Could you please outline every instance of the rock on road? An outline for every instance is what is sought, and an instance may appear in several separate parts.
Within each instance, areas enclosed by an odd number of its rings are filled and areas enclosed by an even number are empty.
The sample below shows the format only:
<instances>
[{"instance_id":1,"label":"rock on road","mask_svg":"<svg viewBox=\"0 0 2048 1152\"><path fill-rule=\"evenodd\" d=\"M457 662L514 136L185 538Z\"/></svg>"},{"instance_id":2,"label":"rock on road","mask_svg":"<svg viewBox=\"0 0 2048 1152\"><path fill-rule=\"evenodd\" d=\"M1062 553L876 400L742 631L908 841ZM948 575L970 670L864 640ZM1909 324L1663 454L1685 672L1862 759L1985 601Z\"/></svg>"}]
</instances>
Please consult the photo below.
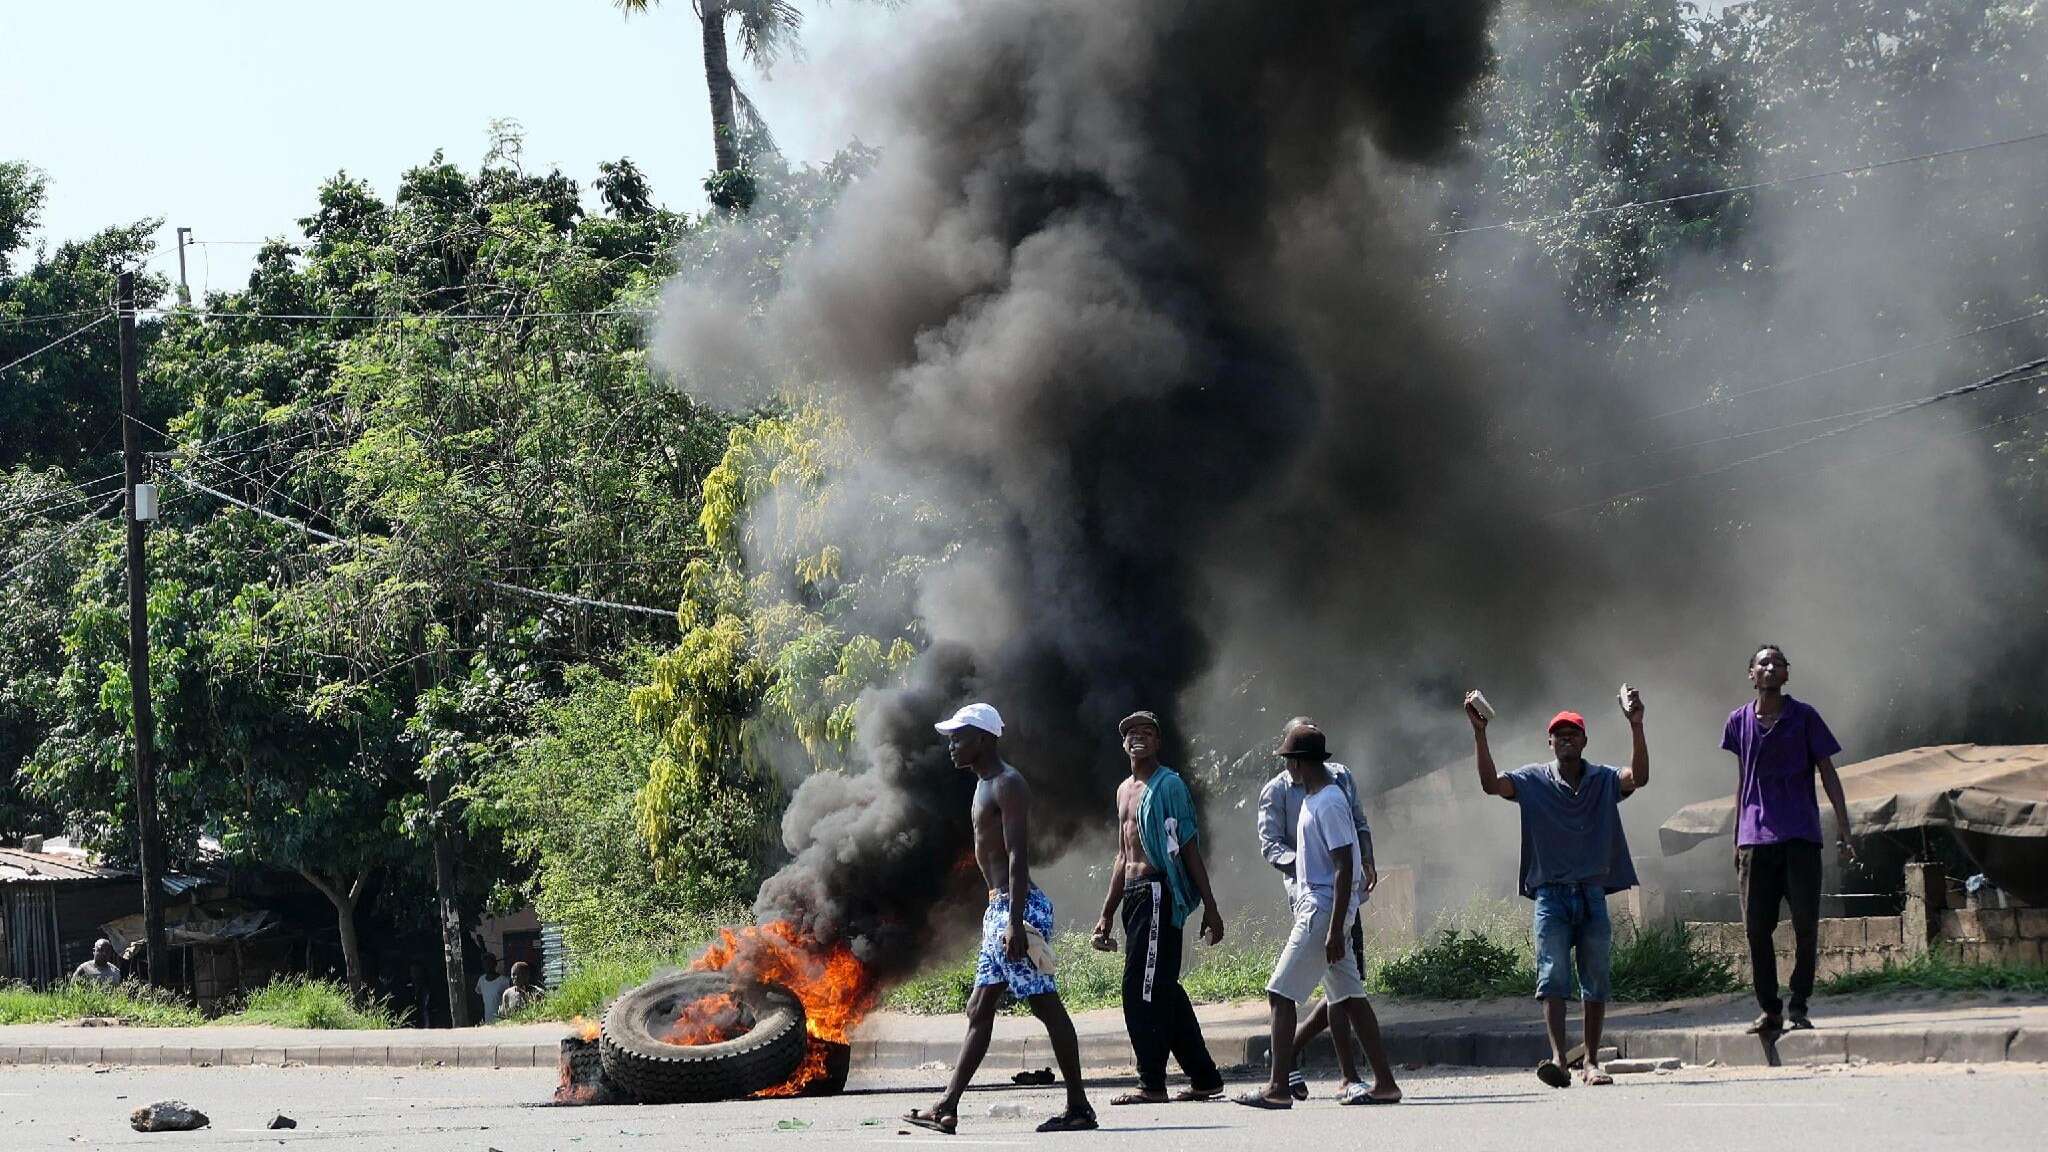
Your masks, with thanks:
<instances>
[{"instance_id":1,"label":"rock on road","mask_svg":"<svg viewBox=\"0 0 2048 1152\"><path fill-rule=\"evenodd\" d=\"M1395 1108L1337 1108L1330 1079L1313 1082L1318 1097L1290 1112L1264 1113L1224 1103L1107 1108L1110 1080L1093 1090L1105 1132L1036 1136L1032 1124L1058 1108L1059 1090L991 1085L966 1097L957 1138L903 1129L896 1116L935 1098L940 1073L917 1072L856 1075L853 1092L833 1099L655 1107L539 1108L554 1084L551 1072L234 1067L189 1069L0 1066L0 1127L9 1150L147 1147L268 1149L282 1146L519 1152L701 1148L796 1150L956 1145L986 1147L1080 1146L1224 1150L1306 1139L1425 1152L1542 1146L1698 1152L1853 1149L1858 1152L1966 1147L1985 1150L2033 1148L2048 1125L2048 1064L1692 1070L1622 1078L1614 1088L1548 1090L1528 1074L1432 1068L1405 1074L1408 1102ZM127 1127L131 1108L165 1097L184 1098L211 1115L213 1127L198 1133L144 1135ZM299 1120L296 1131L269 1131L263 1126L280 1111ZM1023 1118L990 1118L990 1104L1022 1104Z\"/></svg>"}]
</instances>

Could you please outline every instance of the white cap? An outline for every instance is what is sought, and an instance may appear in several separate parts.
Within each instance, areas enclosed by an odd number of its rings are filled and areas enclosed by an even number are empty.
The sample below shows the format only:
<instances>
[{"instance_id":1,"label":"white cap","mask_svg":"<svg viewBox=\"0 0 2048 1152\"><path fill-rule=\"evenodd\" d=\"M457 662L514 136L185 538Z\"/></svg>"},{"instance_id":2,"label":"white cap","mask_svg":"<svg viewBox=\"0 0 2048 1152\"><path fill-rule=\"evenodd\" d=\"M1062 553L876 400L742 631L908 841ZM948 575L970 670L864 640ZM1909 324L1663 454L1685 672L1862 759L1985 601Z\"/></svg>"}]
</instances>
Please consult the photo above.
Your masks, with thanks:
<instances>
[{"instance_id":1,"label":"white cap","mask_svg":"<svg viewBox=\"0 0 2048 1152\"><path fill-rule=\"evenodd\" d=\"M993 706L985 703L972 703L961 708L948 720L935 724L936 731L950 733L969 726L983 730L993 736L1001 737L1004 725L1001 716Z\"/></svg>"}]
</instances>

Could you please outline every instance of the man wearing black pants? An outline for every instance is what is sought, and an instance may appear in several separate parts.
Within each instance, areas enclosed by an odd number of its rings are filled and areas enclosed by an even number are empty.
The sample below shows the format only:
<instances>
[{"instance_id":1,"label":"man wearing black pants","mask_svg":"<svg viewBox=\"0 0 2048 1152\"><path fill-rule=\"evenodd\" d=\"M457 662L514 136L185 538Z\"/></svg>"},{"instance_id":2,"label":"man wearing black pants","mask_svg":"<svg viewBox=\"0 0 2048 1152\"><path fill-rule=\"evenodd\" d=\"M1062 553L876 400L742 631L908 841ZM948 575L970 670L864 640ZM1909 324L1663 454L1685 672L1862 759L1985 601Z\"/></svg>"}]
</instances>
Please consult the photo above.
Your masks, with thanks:
<instances>
[{"instance_id":1,"label":"man wearing black pants","mask_svg":"<svg viewBox=\"0 0 2048 1152\"><path fill-rule=\"evenodd\" d=\"M1853 862L1845 798L1832 758L1841 748L1817 710L1784 692L1790 665L1781 647L1771 644L1754 650L1748 672L1756 698L1729 714L1721 747L1738 760L1738 818L1736 862L1752 964L1753 985L1761 1011L1749 1031L1769 1035L1786 1028L1812 1028L1806 1009L1815 977L1822 874L1822 828L1814 788L1816 773L1834 811L1836 844L1845 862ZM1774 937L1781 901L1790 907L1796 947L1789 1006L1779 999Z\"/></svg>"},{"instance_id":2,"label":"man wearing black pants","mask_svg":"<svg viewBox=\"0 0 2048 1152\"><path fill-rule=\"evenodd\" d=\"M1092 945L1101 950L1116 949L1109 928L1121 905L1126 954L1122 994L1124 1012L1139 1074L1140 1090L1111 1099L1114 1105L1212 1099L1223 1092L1223 1079L1203 1039L1193 1007L1180 982L1184 921L1196 902L1203 908L1201 935L1212 946L1222 940L1224 928L1197 842L1198 830L1191 794L1177 773L1159 763L1160 733L1156 715L1141 711L1123 719L1119 727L1132 775L1118 789L1119 848L1102 914L1093 933ZM1170 1053L1189 1077L1190 1087L1169 1098L1166 1087L1166 1063Z\"/></svg>"}]
</instances>

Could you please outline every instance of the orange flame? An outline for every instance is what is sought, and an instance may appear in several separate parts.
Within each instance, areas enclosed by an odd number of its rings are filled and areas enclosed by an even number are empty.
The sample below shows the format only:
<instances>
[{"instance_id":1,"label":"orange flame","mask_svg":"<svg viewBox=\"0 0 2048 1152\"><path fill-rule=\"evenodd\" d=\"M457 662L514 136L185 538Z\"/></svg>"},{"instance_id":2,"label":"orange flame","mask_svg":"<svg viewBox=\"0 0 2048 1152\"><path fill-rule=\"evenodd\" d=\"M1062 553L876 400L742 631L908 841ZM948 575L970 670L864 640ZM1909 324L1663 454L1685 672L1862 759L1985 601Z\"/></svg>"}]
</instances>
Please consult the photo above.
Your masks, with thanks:
<instances>
[{"instance_id":1,"label":"orange flame","mask_svg":"<svg viewBox=\"0 0 2048 1152\"><path fill-rule=\"evenodd\" d=\"M665 1043L680 1045L701 1045L721 1043L743 1034L752 1024L743 1006L730 994L717 994L700 998L686 1005L671 1024L668 1033L661 1037Z\"/></svg>"},{"instance_id":2,"label":"orange flame","mask_svg":"<svg viewBox=\"0 0 2048 1152\"><path fill-rule=\"evenodd\" d=\"M594 1042L598 1040L601 1032L600 1022L590 1020L579 1015L571 1019L568 1023L571 1033L579 1039L586 1042Z\"/></svg>"},{"instance_id":3,"label":"orange flame","mask_svg":"<svg viewBox=\"0 0 2048 1152\"><path fill-rule=\"evenodd\" d=\"M881 992L867 970L843 941L825 945L810 939L794 926L780 921L738 930L724 929L719 940L692 964L698 970L731 971L745 977L787 987L804 1004L810 1041L804 1062L786 1083L759 1093L763 1096L791 1096L826 1073L828 1053L825 1043L849 1044L851 1032L874 1007Z\"/></svg>"}]
</instances>

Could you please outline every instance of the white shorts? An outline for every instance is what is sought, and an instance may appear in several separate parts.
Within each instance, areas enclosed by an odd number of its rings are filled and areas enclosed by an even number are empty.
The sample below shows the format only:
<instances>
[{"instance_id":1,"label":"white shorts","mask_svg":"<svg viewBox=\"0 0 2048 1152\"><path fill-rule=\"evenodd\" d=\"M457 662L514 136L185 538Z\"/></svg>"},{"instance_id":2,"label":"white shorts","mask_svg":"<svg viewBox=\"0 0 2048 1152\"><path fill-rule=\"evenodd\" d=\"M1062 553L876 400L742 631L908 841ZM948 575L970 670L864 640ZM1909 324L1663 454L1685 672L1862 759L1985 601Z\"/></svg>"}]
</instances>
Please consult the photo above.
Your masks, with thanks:
<instances>
[{"instance_id":1,"label":"white shorts","mask_svg":"<svg viewBox=\"0 0 2048 1152\"><path fill-rule=\"evenodd\" d=\"M1335 964L1328 962L1326 949L1331 913L1316 906L1312 900L1303 899L1297 906L1290 934L1267 987L1268 991L1300 1004L1310 999L1319 983L1323 986L1327 1000L1333 1004L1352 998L1363 998L1366 994L1355 956L1348 939L1344 943L1341 959Z\"/></svg>"}]
</instances>

